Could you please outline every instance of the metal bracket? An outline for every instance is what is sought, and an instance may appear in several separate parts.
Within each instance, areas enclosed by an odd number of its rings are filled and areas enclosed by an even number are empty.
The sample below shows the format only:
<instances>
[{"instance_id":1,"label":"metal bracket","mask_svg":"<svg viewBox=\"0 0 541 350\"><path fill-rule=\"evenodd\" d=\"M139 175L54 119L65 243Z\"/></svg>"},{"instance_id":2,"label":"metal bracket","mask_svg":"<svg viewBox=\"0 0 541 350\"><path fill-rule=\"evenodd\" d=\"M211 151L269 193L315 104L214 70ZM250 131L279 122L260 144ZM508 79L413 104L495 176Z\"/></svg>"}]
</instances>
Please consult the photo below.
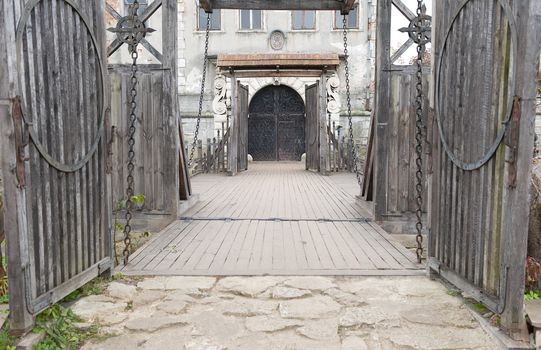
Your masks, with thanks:
<instances>
[{"instance_id":1,"label":"metal bracket","mask_svg":"<svg viewBox=\"0 0 541 350\"><path fill-rule=\"evenodd\" d=\"M23 125L23 115L20 96L16 96L13 100L12 107L12 115L14 126L15 137L16 151L16 175L18 183L18 187L22 188L26 187L25 166L24 162L29 159L25 159L25 148L28 144L28 137L25 137L25 129Z\"/></svg>"},{"instance_id":2,"label":"metal bracket","mask_svg":"<svg viewBox=\"0 0 541 350\"><path fill-rule=\"evenodd\" d=\"M508 186L513 189L516 188L517 176L517 162L518 148L520 133L520 123L522 111L521 108L521 99L519 96L515 96L513 100L513 105L512 109L511 118L509 122L509 126L506 131L506 135L504 140L506 145L510 150L509 155L509 159L505 161L509 164L508 171Z\"/></svg>"}]
</instances>

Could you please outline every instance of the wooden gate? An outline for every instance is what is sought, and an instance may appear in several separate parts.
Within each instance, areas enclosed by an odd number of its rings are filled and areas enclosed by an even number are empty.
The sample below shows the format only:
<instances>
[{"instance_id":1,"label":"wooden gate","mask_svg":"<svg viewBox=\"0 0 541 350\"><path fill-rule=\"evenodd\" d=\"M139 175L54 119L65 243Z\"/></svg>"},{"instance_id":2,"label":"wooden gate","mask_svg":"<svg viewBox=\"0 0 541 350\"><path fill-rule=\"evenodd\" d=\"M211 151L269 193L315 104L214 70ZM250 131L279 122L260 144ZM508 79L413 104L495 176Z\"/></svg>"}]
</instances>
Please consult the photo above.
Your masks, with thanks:
<instances>
[{"instance_id":1,"label":"wooden gate","mask_svg":"<svg viewBox=\"0 0 541 350\"><path fill-rule=\"evenodd\" d=\"M161 39L161 50L156 49L150 42L143 38L140 47L142 51L151 55L157 63L153 64L145 63L141 57L138 66L137 118L135 140L135 193L144 195L145 201L143 212L135 216L144 225L154 224L158 228L165 226L176 217L179 201L187 198L189 191L189 180L185 171L185 154L179 120L178 106L177 61L177 37L176 32L178 17L176 0L153 0L140 15L140 19L147 24L157 16L161 15L161 27L165 29L157 31L152 35ZM132 68L130 59L118 64L109 65L111 80L111 111L113 134L112 146L113 160L113 203L125 198L127 173L129 104L130 98ZM107 13L115 22L122 21L123 16L114 8L121 8L123 0L117 0L117 6L111 6L114 2L110 0L107 6ZM116 37L110 44L107 50L109 58L126 46Z\"/></svg>"},{"instance_id":2,"label":"wooden gate","mask_svg":"<svg viewBox=\"0 0 541 350\"><path fill-rule=\"evenodd\" d=\"M239 127L238 160L238 167L239 171L243 171L248 169L248 119L249 97L249 91L248 86L243 86L240 82L237 90L238 112Z\"/></svg>"},{"instance_id":3,"label":"wooden gate","mask_svg":"<svg viewBox=\"0 0 541 350\"><path fill-rule=\"evenodd\" d=\"M320 100L319 95L319 83L314 84L306 87L306 124L305 128L306 142L306 170L313 170L318 171L320 170L319 157L319 152L320 148L319 143L319 115L320 111L319 104Z\"/></svg>"},{"instance_id":4,"label":"wooden gate","mask_svg":"<svg viewBox=\"0 0 541 350\"><path fill-rule=\"evenodd\" d=\"M33 316L97 276L111 271L112 263L110 173L111 169L108 160L107 126L109 122L108 82L105 47L104 1L65 0L43 1L5 0L0 5L0 131L1 166L4 184L11 327L16 332L23 332L33 325Z\"/></svg>"},{"instance_id":5,"label":"wooden gate","mask_svg":"<svg viewBox=\"0 0 541 350\"><path fill-rule=\"evenodd\" d=\"M531 162L534 140L534 128L537 64L539 56L541 2L537 1L475 0L444 0L434 2L434 45L435 49L434 96L435 120L433 130L433 150L428 166L431 185L429 212L429 267L497 313L502 314L502 326L518 339L524 329L523 300L528 223Z\"/></svg>"},{"instance_id":6,"label":"wooden gate","mask_svg":"<svg viewBox=\"0 0 541 350\"><path fill-rule=\"evenodd\" d=\"M383 0L378 2L378 12L377 47L378 51L377 72L377 90L375 118L375 135L370 134L370 143L374 144L375 153L374 212L376 220L388 222L384 227L402 232L414 230L414 224L416 205L415 175L416 169L415 135L416 117L415 105L416 91L416 65L412 64L410 55L418 53L409 49L415 46L412 39L406 40L401 47L391 54L391 38L394 25L399 17L412 21L417 15L401 0ZM430 74L430 65L427 61L423 69L425 104L428 107L428 85ZM426 109L423 116L426 121L428 113ZM371 173L369 168L366 172ZM373 164L368 160L368 164Z\"/></svg>"}]
</instances>

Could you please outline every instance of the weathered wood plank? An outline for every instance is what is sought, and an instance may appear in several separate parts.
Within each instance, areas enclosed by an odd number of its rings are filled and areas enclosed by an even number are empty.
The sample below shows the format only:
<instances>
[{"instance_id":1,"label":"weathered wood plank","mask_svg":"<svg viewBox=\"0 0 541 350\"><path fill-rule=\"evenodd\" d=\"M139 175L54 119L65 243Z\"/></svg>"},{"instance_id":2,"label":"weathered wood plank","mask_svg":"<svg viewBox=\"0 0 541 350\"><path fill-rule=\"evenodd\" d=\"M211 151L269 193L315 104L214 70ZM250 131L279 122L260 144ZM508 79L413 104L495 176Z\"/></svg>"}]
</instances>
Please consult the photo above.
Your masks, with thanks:
<instances>
[{"instance_id":1,"label":"weathered wood plank","mask_svg":"<svg viewBox=\"0 0 541 350\"><path fill-rule=\"evenodd\" d=\"M299 0L199 0L200 7L208 11L215 9L244 9L267 10L326 10L345 11L346 13L355 8L358 5L353 1L349 0L345 1L335 0L313 0L309 1Z\"/></svg>"},{"instance_id":2,"label":"weathered wood plank","mask_svg":"<svg viewBox=\"0 0 541 350\"><path fill-rule=\"evenodd\" d=\"M345 189L356 186L355 177L349 174L324 177L316 173L304 171L302 163L252 163L250 169L233 178L214 174L200 175L193 179L194 190L201 188L201 203L187 213L193 220L180 221L172 225L145 246L135 253L131 264L122 271L126 273L145 273L151 271L160 274L198 275L255 274L305 274L309 271L349 275L357 271L361 274L409 274L408 270L418 269L411 254L390 238L376 225L359 222L363 211L355 209L355 197ZM323 217L330 221L319 221Z\"/></svg>"}]
</instances>

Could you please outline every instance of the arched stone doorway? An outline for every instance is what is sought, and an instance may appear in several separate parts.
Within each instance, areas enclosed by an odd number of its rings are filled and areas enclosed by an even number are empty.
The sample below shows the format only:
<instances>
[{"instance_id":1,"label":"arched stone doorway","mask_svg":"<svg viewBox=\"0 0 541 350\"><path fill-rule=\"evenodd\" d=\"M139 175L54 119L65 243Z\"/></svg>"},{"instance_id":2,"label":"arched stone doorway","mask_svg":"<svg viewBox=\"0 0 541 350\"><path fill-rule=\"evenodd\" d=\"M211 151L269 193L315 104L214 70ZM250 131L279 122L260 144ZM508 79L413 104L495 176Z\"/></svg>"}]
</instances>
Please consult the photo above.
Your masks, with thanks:
<instances>
[{"instance_id":1,"label":"arched stone doorway","mask_svg":"<svg viewBox=\"0 0 541 350\"><path fill-rule=\"evenodd\" d=\"M302 97L293 89L284 85L269 86L262 89L253 97L249 107L248 132L248 151L255 161L300 161L305 149L305 106Z\"/></svg>"}]
</instances>

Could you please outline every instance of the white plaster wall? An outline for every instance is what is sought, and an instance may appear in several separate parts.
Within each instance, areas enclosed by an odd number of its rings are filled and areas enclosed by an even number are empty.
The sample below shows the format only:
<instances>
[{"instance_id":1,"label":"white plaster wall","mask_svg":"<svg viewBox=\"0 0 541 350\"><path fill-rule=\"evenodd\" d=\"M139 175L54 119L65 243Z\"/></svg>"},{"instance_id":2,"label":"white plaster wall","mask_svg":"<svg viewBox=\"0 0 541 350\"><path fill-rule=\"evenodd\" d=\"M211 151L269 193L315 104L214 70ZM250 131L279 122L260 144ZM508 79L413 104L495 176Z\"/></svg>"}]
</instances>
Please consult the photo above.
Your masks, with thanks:
<instances>
[{"instance_id":1,"label":"white plaster wall","mask_svg":"<svg viewBox=\"0 0 541 350\"><path fill-rule=\"evenodd\" d=\"M238 10L221 10L222 27L221 31L211 31L209 55L241 53L278 53L282 52L297 53L332 53L343 54L342 30L333 30L334 22L334 13L326 11L317 12L316 29L311 31L291 31L291 13L287 11L263 11L263 29L258 31L239 31ZM193 96L198 94L200 89L205 33L197 30L197 0L179 0L179 92L184 103L182 107L188 111L194 108ZM361 1L360 10L360 28L350 30L349 38L351 59L350 66L352 76L351 85L352 91L355 97L353 103L355 109L365 109L367 93L370 89L373 78L375 27L374 7L376 2L368 1ZM268 39L270 34L274 30L282 30L286 36L286 43L283 49L279 51L275 51L270 47ZM212 64L209 74L210 81L214 78L216 72ZM212 84L208 84L207 93L212 94ZM343 69L339 69L339 74L343 74Z\"/></svg>"},{"instance_id":2,"label":"white plaster wall","mask_svg":"<svg viewBox=\"0 0 541 350\"><path fill-rule=\"evenodd\" d=\"M209 55L245 53L330 53L343 54L343 30L334 30L334 12L318 11L316 18L316 29L308 31L291 31L291 11L263 11L263 29L255 31L239 31L239 10L221 10L221 31L211 31L210 36ZM179 22L178 82L180 107L187 141L194 137L191 132L197 113L203 60L205 32L197 31L198 9L196 0L178 0ZM361 136L369 131L361 129L367 122L367 112L372 108L375 44L375 0L362 1L360 3L359 29L349 30L349 44L352 102L355 118L355 129L361 128L355 134ZM213 114L211 105L214 93L213 82L216 75L215 61L210 63L203 105L204 115ZM304 86L315 82L314 78L279 78L279 83L292 87L304 98ZM241 79L242 83L249 86L250 98L263 87L274 83L274 79ZM282 50L276 51L271 48L268 40L270 33L275 30L280 30L285 33L286 43ZM204 123L209 129L201 128L202 137L212 137L215 133L212 129L212 123ZM337 70L341 82L345 82L343 64ZM344 105L345 99L345 86L343 83L339 89ZM343 118L339 118L339 123L343 124Z\"/></svg>"}]
</instances>

